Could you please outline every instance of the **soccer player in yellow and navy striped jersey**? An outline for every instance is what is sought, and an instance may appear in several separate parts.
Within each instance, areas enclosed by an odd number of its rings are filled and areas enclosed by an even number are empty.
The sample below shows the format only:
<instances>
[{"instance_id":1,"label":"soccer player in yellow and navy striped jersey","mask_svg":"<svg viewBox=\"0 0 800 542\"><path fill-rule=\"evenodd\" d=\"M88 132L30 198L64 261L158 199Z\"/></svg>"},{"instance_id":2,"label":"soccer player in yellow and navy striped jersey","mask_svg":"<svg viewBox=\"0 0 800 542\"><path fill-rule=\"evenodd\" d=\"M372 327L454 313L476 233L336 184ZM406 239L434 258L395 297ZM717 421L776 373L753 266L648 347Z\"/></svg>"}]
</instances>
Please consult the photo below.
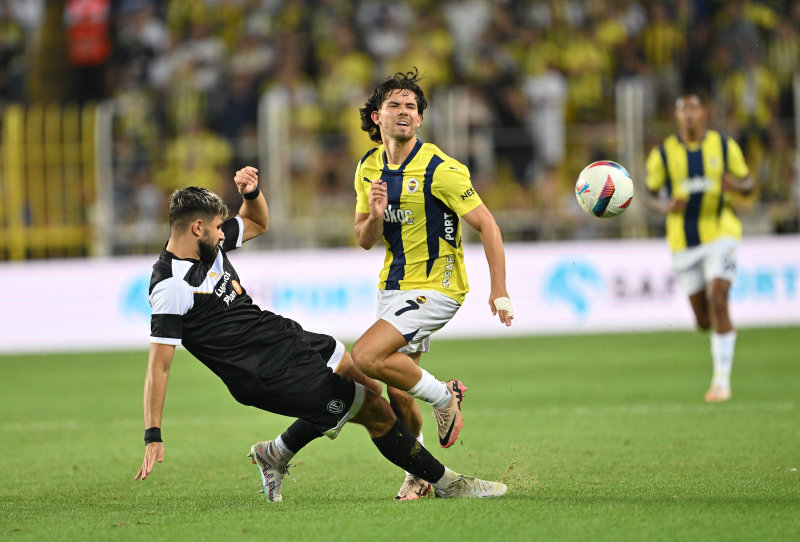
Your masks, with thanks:
<instances>
[{"instance_id":1,"label":"soccer player in yellow and navy striped jersey","mask_svg":"<svg viewBox=\"0 0 800 542\"><path fill-rule=\"evenodd\" d=\"M736 247L741 236L741 224L728 202L728 192L735 191L746 193L752 191L753 184L740 147L734 140L706 127L707 110L698 94L686 94L676 100L675 113L679 133L668 136L662 144L652 150L648 158L646 183L651 195L651 204L666 214L666 232L668 244L673 254L673 266L680 282L687 293L699 328L712 329L711 346L714 374L710 388L705 397L708 402L724 401L730 398L730 379L736 336L731 320L728 305L729 289L736 275ZM666 199L658 197L666 192Z\"/></svg>"},{"instance_id":2,"label":"soccer player in yellow and navy striped jersey","mask_svg":"<svg viewBox=\"0 0 800 542\"><path fill-rule=\"evenodd\" d=\"M373 180L379 179L385 184L387 204L383 214L383 237L386 247L384 266L379 275L379 288L386 290L406 290L419 289L439 291L461 304L468 290L468 283L461 242L461 226L459 217L482 205L482 201L472 186L467 168L446 155L435 145L417 140L402 164L388 164L385 150L373 149L357 165L355 185L357 196L356 213L369 215L369 195Z\"/></svg>"},{"instance_id":3,"label":"soccer player in yellow and navy striped jersey","mask_svg":"<svg viewBox=\"0 0 800 542\"><path fill-rule=\"evenodd\" d=\"M382 239L387 250L379 277L377 321L355 343L352 353L354 362L367 376L386 382L390 401L398 416L415 435L420 435L422 420L414 397L433 405L441 447L450 447L457 438L462 424L460 404L465 388L457 379L444 383L419 367L420 355L428 350L430 334L444 326L456 313L469 289L462 246L461 218L481 236L491 276L490 309L507 326L511 325L513 312L506 288L504 250L500 232L494 219L472 186L468 169L432 144L422 142L416 136L427 103L416 71L397 73L378 86L360 111L363 129L379 145L366 154L357 165L354 182L356 191L355 232L361 247L369 249ZM408 475L397 499L417 498L427 490L424 484Z\"/></svg>"}]
</instances>

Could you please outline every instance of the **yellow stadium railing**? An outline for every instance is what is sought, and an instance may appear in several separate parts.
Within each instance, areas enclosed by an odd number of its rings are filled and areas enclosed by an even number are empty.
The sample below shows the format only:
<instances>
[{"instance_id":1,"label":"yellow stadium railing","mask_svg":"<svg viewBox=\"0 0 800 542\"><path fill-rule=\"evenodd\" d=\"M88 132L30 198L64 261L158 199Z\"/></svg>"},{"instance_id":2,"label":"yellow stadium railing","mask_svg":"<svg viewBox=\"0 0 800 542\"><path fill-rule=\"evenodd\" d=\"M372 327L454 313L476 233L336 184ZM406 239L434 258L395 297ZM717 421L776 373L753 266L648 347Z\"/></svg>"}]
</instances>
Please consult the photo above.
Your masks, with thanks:
<instances>
[{"instance_id":1,"label":"yellow stadium railing","mask_svg":"<svg viewBox=\"0 0 800 542\"><path fill-rule=\"evenodd\" d=\"M14 260L89 255L93 238L89 211L95 199L95 148L96 104L38 104L26 105L13 104L5 107L1 114L2 147L0 173L0 259Z\"/></svg>"}]
</instances>

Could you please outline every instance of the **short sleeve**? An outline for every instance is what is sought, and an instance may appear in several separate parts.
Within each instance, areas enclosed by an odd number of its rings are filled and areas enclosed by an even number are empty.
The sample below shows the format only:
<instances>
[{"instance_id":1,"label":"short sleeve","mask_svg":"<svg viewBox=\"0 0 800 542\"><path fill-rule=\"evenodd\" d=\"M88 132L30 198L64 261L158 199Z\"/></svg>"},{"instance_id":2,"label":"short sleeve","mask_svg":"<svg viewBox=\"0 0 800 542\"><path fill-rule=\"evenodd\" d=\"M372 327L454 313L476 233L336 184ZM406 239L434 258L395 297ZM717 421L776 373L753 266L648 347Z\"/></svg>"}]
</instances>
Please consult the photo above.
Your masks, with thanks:
<instances>
[{"instance_id":1,"label":"short sleeve","mask_svg":"<svg viewBox=\"0 0 800 542\"><path fill-rule=\"evenodd\" d=\"M742 179L749 175L749 169L745 161L741 148L735 140L729 137L727 140L727 159L726 170L736 177Z\"/></svg>"},{"instance_id":2,"label":"short sleeve","mask_svg":"<svg viewBox=\"0 0 800 542\"><path fill-rule=\"evenodd\" d=\"M222 246L225 251L230 251L241 247L243 243L243 234L244 226L241 217L237 216L224 221L222 225L222 230L225 236Z\"/></svg>"},{"instance_id":3,"label":"short sleeve","mask_svg":"<svg viewBox=\"0 0 800 542\"><path fill-rule=\"evenodd\" d=\"M151 342L176 345L181 344L182 334L182 322L181 317L191 309L194 303L194 296L190 285L178 277L171 277L160 282L154 287L150 295L150 304L152 309L151 324Z\"/></svg>"},{"instance_id":4,"label":"short sleeve","mask_svg":"<svg viewBox=\"0 0 800 542\"><path fill-rule=\"evenodd\" d=\"M432 194L442 201L451 209L461 216L481 205L482 201L472 185L468 169L464 165L452 160L447 160L438 167L433 175Z\"/></svg>"},{"instance_id":5,"label":"short sleeve","mask_svg":"<svg viewBox=\"0 0 800 542\"><path fill-rule=\"evenodd\" d=\"M360 162L356 169L354 181L354 186L356 193L356 212L361 213L369 213L369 202L368 197L371 184L370 180L362 177L362 171L361 164Z\"/></svg>"},{"instance_id":6,"label":"short sleeve","mask_svg":"<svg viewBox=\"0 0 800 542\"><path fill-rule=\"evenodd\" d=\"M654 191L658 191L664 186L666 179L666 170L663 158L659 147L656 147L651 150L646 162L646 185L649 190Z\"/></svg>"}]
</instances>

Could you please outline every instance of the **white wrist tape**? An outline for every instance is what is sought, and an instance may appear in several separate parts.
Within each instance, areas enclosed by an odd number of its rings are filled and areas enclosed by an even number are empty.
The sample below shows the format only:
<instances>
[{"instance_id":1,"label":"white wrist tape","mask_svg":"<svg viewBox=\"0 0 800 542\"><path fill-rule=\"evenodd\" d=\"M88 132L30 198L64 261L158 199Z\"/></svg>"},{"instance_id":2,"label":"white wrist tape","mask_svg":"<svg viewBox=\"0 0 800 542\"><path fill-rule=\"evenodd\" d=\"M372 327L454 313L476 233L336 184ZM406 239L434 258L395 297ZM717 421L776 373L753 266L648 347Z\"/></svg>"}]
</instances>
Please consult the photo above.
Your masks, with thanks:
<instances>
[{"instance_id":1,"label":"white wrist tape","mask_svg":"<svg viewBox=\"0 0 800 542\"><path fill-rule=\"evenodd\" d=\"M514 315L512 304L511 300L507 297L497 297L494 301L495 308L499 311L506 311L510 317Z\"/></svg>"}]
</instances>

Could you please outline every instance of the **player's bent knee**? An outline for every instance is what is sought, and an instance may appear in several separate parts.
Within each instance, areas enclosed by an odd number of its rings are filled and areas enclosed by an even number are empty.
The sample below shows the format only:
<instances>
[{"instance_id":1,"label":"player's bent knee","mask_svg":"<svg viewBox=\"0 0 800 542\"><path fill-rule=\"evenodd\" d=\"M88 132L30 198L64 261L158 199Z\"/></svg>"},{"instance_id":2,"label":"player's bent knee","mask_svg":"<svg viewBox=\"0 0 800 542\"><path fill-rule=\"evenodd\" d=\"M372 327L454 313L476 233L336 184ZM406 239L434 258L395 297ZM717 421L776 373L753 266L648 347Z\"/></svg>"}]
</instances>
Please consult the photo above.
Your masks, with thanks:
<instances>
[{"instance_id":1,"label":"player's bent knee","mask_svg":"<svg viewBox=\"0 0 800 542\"><path fill-rule=\"evenodd\" d=\"M369 352L367 348L363 347L360 343L356 343L353 347L351 352L351 356L355 365L358 369L369 377L376 378L378 375L380 364L375 355Z\"/></svg>"},{"instance_id":2,"label":"player's bent knee","mask_svg":"<svg viewBox=\"0 0 800 542\"><path fill-rule=\"evenodd\" d=\"M382 385L380 381L370 378L356 366L350 354L345 353L345 355L337 367L335 373L348 378L363 385L368 390L378 395L382 394Z\"/></svg>"}]
</instances>

